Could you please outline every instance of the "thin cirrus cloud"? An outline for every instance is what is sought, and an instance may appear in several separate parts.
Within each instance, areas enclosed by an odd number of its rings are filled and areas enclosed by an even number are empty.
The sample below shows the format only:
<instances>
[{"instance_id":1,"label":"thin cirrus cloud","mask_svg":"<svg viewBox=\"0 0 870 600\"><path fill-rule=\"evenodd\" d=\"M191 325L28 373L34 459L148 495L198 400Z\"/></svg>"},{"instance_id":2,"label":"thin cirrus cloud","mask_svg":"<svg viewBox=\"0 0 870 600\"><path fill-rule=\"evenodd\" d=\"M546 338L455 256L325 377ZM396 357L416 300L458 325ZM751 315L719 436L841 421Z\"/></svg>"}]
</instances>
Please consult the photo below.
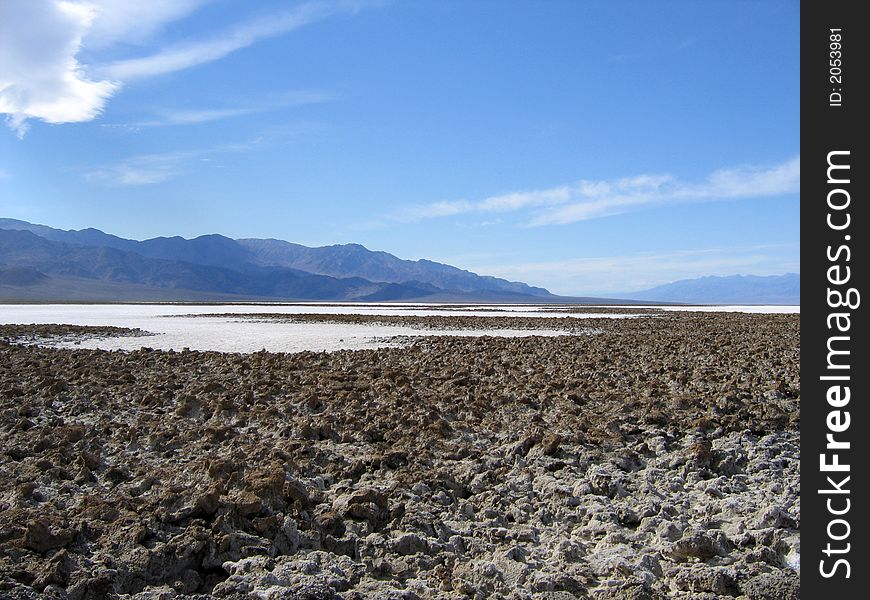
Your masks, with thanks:
<instances>
[{"instance_id":1,"label":"thin cirrus cloud","mask_svg":"<svg viewBox=\"0 0 870 600\"><path fill-rule=\"evenodd\" d=\"M261 145L265 142L264 138L256 138L247 142L235 144L224 144L210 148L141 155L131 157L86 171L83 176L88 182L105 185L123 187L152 185L161 183L193 170L196 164L210 163L222 155L248 152Z\"/></svg>"},{"instance_id":2,"label":"thin cirrus cloud","mask_svg":"<svg viewBox=\"0 0 870 600\"><path fill-rule=\"evenodd\" d=\"M90 170L84 174L86 181L113 186L140 186L161 183L178 175L186 169L195 161L206 158L205 153L194 151L188 152L174 152L134 156L114 163Z\"/></svg>"},{"instance_id":3,"label":"thin cirrus cloud","mask_svg":"<svg viewBox=\"0 0 870 600\"><path fill-rule=\"evenodd\" d=\"M294 91L276 95L266 99L240 106L220 108L167 109L157 112L155 118L129 125L129 127L156 127L174 125L193 125L206 123L241 116L275 111L293 107L326 103L335 99L334 95L325 91L310 90L306 91Z\"/></svg>"},{"instance_id":4,"label":"thin cirrus cloud","mask_svg":"<svg viewBox=\"0 0 870 600\"><path fill-rule=\"evenodd\" d=\"M262 40L284 34L313 22L337 15L355 12L363 7L365 3L345 1L341 2L310 2L281 13L243 23L213 38L175 45L149 56L118 61L99 67L97 72L111 79L126 80L161 75L186 69L217 60Z\"/></svg>"},{"instance_id":5,"label":"thin cirrus cloud","mask_svg":"<svg viewBox=\"0 0 870 600\"><path fill-rule=\"evenodd\" d=\"M525 190L490 197L477 201L444 201L409 207L393 215L394 220L409 222L467 214L497 214L524 211L527 226L537 226L566 224L624 213L655 205L701 202L746 198L770 197L799 192L800 158L796 157L771 167L748 166L717 170L700 182L684 181L670 175L643 175L613 180L583 180L577 183L539 190Z\"/></svg>"},{"instance_id":6,"label":"thin cirrus cloud","mask_svg":"<svg viewBox=\"0 0 870 600\"><path fill-rule=\"evenodd\" d=\"M217 60L266 38L279 36L319 20L343 14L352 14L374 3L363 0L323 0L305 3L288 10L240 23L219 35L163 48L147 56L99 64L98 58L100 51L122 41L126 44L142 44L170 23L184 18L211 0L151 0L147 2L131 2L127 0L28 0L0 2L0 113L5 114L8 126L20 137L25 136L30 118L54 124L91 121L100 115L108 101L129 81L171 73ZM79 55L86 45L94 64L80 63ZM211 117L220 118L216 112Z\"/></svg>"},{"instance_id":7,"label":"thin cirrus cloud","mask_svg":"<svg viewBox=\"0 0 870 600\"><path fill-rule=\"evenodd\" d=\"M89 50L100 50L121 42L127 45L144 43L171 23L183 19L201 7L216 0L153 0L143 1L119 0L88 0L88 3L96 8L96 17L87 32L86 41Z\"/></svg>"}]
</instances>

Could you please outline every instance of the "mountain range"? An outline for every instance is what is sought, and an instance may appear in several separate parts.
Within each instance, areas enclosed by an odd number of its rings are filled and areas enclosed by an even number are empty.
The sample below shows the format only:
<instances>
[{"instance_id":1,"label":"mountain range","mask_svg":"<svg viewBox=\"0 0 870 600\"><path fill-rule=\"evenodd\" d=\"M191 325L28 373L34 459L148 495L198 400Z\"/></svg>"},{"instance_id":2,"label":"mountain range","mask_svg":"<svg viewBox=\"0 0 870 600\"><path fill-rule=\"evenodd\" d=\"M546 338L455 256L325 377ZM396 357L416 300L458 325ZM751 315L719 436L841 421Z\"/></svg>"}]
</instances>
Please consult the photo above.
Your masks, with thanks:
<instances>
[{"instance_id":1,"label":"mountain range","mask_svg":"<svg viewBox=\"0 0 870 600\"><path fill-rule=\"evenodd\" d=\"M548 302L562 299L542 288L486 276L428 260L403 260L385 252L373 252L356 243L312 248L275 239L234 239L215 234L189 239L178 237L161 237L140 241L121 238L96 229L62 230L12 219L0 219L0 298L28 300L62 299L77 300L305 300L372 301L411 300L440 301Z\"/></svg>"},{"instance_id":2,"label":"mountain range","mask_svg":"<svg viewBox=\"0 0 870 600\"><path fill-rule=\"evenodd\" d=\"M96 229L64 230L18 220L0 218L0 301L293 301L399 301L533 303L638 303L643 302L690 303L799 304L800 277L796 274L768 277L747 276L709 277L679 281L640 292L619 294L620 299L557 296L543 288L474 273L430 260L404 260L383 251L372 251L358 244L310 247L275 239L232 239L215 233L194 238L160 237L140 241L122 238Z\"/></svg>"},{"instance_id":3,"label":"mountain range","mask_svg":"<svg viewBox=\"0 0 870 600\"><path fill-rule=\"evenodd\" d=\"M800 305L800 274L788 273L783 275L765 276L746 275L720 276L711 276L677 281L640 292L620 294L623 298L669 303L704 304L741 304Z\"/></svg>"}]
</instances>

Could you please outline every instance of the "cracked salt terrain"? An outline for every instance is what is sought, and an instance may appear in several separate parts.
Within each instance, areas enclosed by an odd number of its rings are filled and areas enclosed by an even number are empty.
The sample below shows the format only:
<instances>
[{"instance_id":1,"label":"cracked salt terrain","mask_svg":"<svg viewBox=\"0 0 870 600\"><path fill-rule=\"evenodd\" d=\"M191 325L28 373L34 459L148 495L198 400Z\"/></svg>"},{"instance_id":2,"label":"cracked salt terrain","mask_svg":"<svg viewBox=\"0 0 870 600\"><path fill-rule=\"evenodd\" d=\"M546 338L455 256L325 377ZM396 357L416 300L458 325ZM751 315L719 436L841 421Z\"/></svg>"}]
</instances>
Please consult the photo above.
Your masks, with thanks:
<instances>
[{"instance_id":1,"label":"cracked salt terrain","mask_svg":"<svg viewBox=\"0 0 870 600\"><path fill-rule=\"evenodd\" d=\"M116 352L82 349L86 343L137 340L135 331L108 330L107 324L154 330L153 323L186 319L161 317L97 322L99 307L60 307L78 312L79 326L0 326L0 562L0 598L415 598L790 599L799 597L799 315L791 314L664 312L637 318L608 318L598 314L574 321L571 335L539 335L562 331L558 312L543 331L537 314L413 314L392 308L355 316L319 308L296 323L270 305L255 319L228 316L268 337L299 326L362 327L416 329L401 347L287 354L143 350ZM460 337L505 322L524 337ZM56 334L77 349L21 345ZM221 329L220 317L190 317L194 327ZM214 306L209 313L241 313L240 306ZM191 306L160 307L160 311L189 315ZM61 320L71 313L47 313L41 319ZM139 345L156 346L153 336L138 338Z\"/></svg>"}]
</instances>

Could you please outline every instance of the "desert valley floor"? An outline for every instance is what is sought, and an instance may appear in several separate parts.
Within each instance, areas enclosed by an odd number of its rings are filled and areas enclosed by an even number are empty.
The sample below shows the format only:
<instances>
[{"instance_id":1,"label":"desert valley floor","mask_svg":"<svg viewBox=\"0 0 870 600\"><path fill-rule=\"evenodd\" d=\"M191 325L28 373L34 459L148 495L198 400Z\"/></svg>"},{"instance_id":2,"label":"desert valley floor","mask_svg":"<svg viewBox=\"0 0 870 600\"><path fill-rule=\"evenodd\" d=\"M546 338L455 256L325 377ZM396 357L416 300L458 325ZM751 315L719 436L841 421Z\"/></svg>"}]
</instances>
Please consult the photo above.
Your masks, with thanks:
<instances>
[{"instance_id":1,"label":"desert valley floor","mask_svg":"<svg viewBox=\"0 0 870 600\"><path fill-rule=\"evenodd\" d=\"M0 325L0 598L98 598L392 598L798 599L800 501L799 314L653 311L631 319L595 316L566 323L525 314L494 323L485 316L407 316L403 326L438 329L439 335L418 334L374 349L239 353L172 349L106 350L85 348L89 339L121 339L141 332L95 325ZM262 320L305 319L343 325L391 324L387 315L258 316ZM465 335L461 332L504 326L527 333L513 337ZM568 335L535 335L548 328Z\"/></svg>"}]
</instances>

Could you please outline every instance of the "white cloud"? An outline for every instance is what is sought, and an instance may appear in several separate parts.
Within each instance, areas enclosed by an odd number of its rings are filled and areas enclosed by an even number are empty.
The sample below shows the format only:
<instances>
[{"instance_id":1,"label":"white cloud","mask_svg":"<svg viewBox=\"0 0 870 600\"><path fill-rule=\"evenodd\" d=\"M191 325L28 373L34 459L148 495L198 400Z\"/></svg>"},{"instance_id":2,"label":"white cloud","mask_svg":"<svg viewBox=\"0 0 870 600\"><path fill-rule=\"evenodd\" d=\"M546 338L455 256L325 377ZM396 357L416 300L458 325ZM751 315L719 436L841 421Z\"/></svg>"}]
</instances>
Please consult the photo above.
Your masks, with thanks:
<instances>
[{"instance_id":1,"label":"white cloud","mask_svg":"<svg viewBox=\"0 0 870 600\"><path fill-rule=\"evenodd\" d=\"M233 52L249 46L261 40L286 33L318 20L341 13L354 12L360 8L361 4L354 2L310 2L284 12L244 23L209 39L201 40L175 45L150 56L117 61L100 68L99 72L110 78L124 80L161 75L186 69L222 58Z\"/></svg>"},{"instance_id":2,"label":"white cloud","mask_svg":"<svg viewBox=\"0 0 870 600\"><path fill-rule=\"evenodd\" d=\"M233 144L226 144L210 148L133 156L116 162L88 170L84 176L89 182L112 186L138 186L158 184L176 177L195 169L197 164L212 163L213 159L222 155L248 152L264 143L264 138L256 138L248 142ZM214 167L222 167L218 162Z\"/></svg>"},{"instance_id":3,"label":"white cloud","mask_svg":"<svg viewBox=\"0 0 870 600\"><path fill-rule=\"evenodd\" d=\"M22 138L27 129L27 119L36 118L49 123L65 123L87 121L96 117L102 109L106 100L118 89L118 84L108 80L94 80L88 77L76 59L85 33L91 25L97 12L93 5L56 0L29 0L24 2L6 1L0 3L0 113L5 113L10 127Z\"/></svg>"},{"instance_id":4,"label":"white cloud","mask_svg":"<svg viewBox=\"0 0 870 600\"><path fill-rule=\"evenodd\" d=\"M197 158L197 153L171 153L136 156L91 170L84 175L89 182L120 186L136 186L157 184L167 180L179 174L183 170L185 163Z\"/></svg>"},{"instance_id":5,"label":"white cloud","mask_svg":"<svg viewBox=\"0 0 870 600\"><path fill-rule=\"evenodd\" d=\"M474 213L486 214L529 211L529 224L533 226L570 223L623 213L651 205L699 202L731 199L767 197L799 192L800 158L798 157L772 167L742 167L718 170L699 183L686 182L669 175L644 175L614 180L583 180L578 183L540 190L526 190L485 198L479 201L445 201L409 207L394 216L399 221L416 221L432 218Z\"/></svg>"},{"instance_id":6,"label":"white cloud","mask_svg":"<svg viewBox=\"0 0 870 600\"><path fill-rule=\"evenodd\" d=\"M214 36L161 49L151 55L103 64L84 64L80 62L81 50L86 47L90 58L98 61L99 51L115 44L135 45L148 41L169 23L185 18L210 0L61 0L1 0L0 5L0 113L5 114L9 125L21 138L27 130L29 118L55 124L91 121L99 115L107 102L127 81L169 73L214 61L266 38L277 36L333 15L353 13L373 3L362 0L326 0L306 3L289 10L244 22ZM179 122L202 122L239 114L244 109L230 108L179 116Z\"/></svg>"},{"instance_id":7,"label":"white cloud","mask_svg":"<svg viewBox=\"0 0 870 600\"><path fill-rule=\"evenodd\" d=\"M789 245L754 245L732 247L697 249L661 253L581 258L558 261L518 264L467 266L470 270L542 286L557 294L574 295L601 295L612 293L637 291L683 279L712 275L725 276L737 274L773 275L800 271L797 248Z\"/></svg>"},{"instance_id":8,"label":"white cloud","mask_svg":"<svg viewBox=\"0 0 870 600\"><path fill-rule=\"evenodd\" d=\"M248 108L230 108L226 109L188 109L168 110L161 113L161 118L157 120L137 124L141 126L181 125L192 124L197 124L215 121L242 115L249 114L254 111Z\"/></svg>"},{"instance_id":9,"label":"white cloud","mask_svg":"<svg viewBox=\"0 0 870 600\"><path fill-rule=\"evenodd\" d=\"M117 77L95 76L77 57L85 44L92 52L122 41L127 44L142 42L167 23L186 16L207 0L150 0L146 3L127 0L28 0L24 1L6 0L0 4L0 113L6 113L9 126L21 137L28 130L27 119L37 119L54 124L90 121L99 115L109 98L121 88L121 82Z\"/></svg>"},{"instance_id":10,"label":"white cloud","mask_svg":"<svg viewBox=\"0 0 870 600\"><path fill-rule=\"evenodd\" d=\"M85 37L85 41L89 50L98 50L120 42L127 44L142 44L170 23L184 18L205 4L215 0L86 0L95 7L97 13Z\"/></svg>"},{"instance_id":11,"label":"white cloud","mask_svg":"<svg viewBox=\"0 0 870 600\"><path fill-rule=\"evenodd\" d=\"M329 93L318 91L293 91L280 94L241 106L218 108L170 109L157 111L157 118L146 121L127 125L133 128L199 124L239 116L273 111L291 107L323 103L331 100L335 97Z\"/></svg>"}]
</instances>

